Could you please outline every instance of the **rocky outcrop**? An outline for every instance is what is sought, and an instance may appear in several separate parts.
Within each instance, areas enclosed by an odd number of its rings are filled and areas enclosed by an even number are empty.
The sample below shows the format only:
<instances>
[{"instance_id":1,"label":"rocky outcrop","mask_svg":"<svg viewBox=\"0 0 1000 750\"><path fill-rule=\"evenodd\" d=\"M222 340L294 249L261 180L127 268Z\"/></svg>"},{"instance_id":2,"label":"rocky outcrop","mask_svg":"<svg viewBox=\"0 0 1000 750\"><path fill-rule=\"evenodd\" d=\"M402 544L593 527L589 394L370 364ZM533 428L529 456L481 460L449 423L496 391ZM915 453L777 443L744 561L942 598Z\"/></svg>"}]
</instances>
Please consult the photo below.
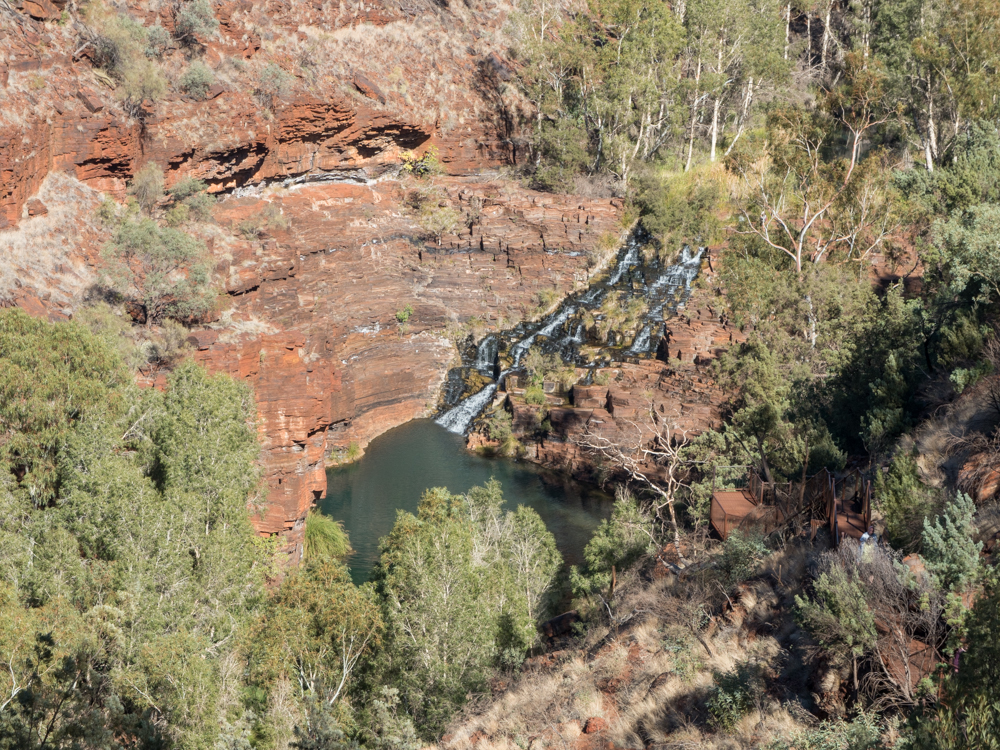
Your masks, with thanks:
<instances>
[{"instance_id":1,"label":"rocky outcrop","mask_svg":"<svg viewBox=\"0 0 1000 750\"><path fill-rule=\"evenodd\" d=\"M728 346L745 340L745 335L723 319L710 303L710 294L703 290L695 290L684 313L669 320L657 359L627 361L596 371L595 378L607 381L608 385L575 385L568 392L560 393L557 384L545 384L547 402L544 406L525 403L524 389L508 388L505 407L511 412L514 432L526 447L525 457L538 463L565 471L579 478L594 480L599 470L594 454L579 446L580 439L589 432L615 442L634 443L641 435L650 436L654 433L653 421L669 424L674 435L691 437L721 425L724 394L712 375L712 362ZM470 437L472 447L492 446L484 431ZM547 420L548 431L542 432L538 427Z\"/></svg>"},{"instance_id":2,"label":"rocky outcrop","mask_svg":"<svg viewBox=\"0 0 1000 750\"><path fill-rule=\"evenodd\" d=\"M285 534L292 553L300 552L306 511L326 492L325 470L326 430L339 416L337 398L340 372L330 357L306 352L306 338L296 331L285 331L269 335L232 335L220 337L216 331L205 331L190 337L196 348L194 358L212 372L224 372L235 378L248 381L254 389L258 409L263 462L266 470L267 502L263 514L253 520L262 535Z\"/></svg>"}]
</instances>

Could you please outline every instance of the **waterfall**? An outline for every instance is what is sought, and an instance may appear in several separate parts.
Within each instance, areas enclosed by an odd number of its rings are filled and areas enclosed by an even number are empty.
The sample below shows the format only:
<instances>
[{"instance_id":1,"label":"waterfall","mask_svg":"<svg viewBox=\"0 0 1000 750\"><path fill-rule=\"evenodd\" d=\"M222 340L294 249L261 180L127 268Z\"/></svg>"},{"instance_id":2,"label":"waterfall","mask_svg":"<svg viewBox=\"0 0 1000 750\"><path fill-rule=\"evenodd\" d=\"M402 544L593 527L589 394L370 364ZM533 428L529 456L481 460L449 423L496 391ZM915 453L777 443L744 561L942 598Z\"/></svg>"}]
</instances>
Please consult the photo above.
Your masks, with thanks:
<instances>
[{"instance_id":1,"label":"waterfall","mask_svg":"<svg viewBox=\"0 0 1000 750\"><path fill-rule=\"evenodd\" d=\"M564 324L568 318L576 312L576 306L568 306L568 307L558 310L550 316L544 326L529 336L525 337L514 345L511 350L513 357L513 368L519 367L522 356L529 350L538 336L549 338L555 330Z\"/></svg>"},{"instance_id":2,"label":"waterfall","mask_svg":"<svg viewBox=\"0 0 1000 750\"><path fill-rule=\"evenodd\" d=\"M621 279L626 270L637 264L638 260L639 242L633 237L629 242L628 248L612 275L609 279L608 286L615 286Z\"/></svg>"},{"instance_id":3,"label":"waterfall","mask_svg":"<svg viewBox=\"0 0 1000 750\"><path fill-rule=\"evenodd\" d=\"M492 376L493 368L497 358L499 343L497 335L490 334L478 345L477 349L476 358L473 367L482 373Z\"/></svg>"},{"instance_id":4,"label":"waterfall","mask_svg":"<svg viewBox=\"0 0 1000 750\"><path fill-rule=\"evenodd\" d=\"M472 421L492 399L497 387L495 383L487 386L475 394L467 398L434 421L451 432L458 434L464 433Z\"/></svg>"},{"instance_id":5,"label":"waterfall","mask_svg":"<svg viewBox=\"0 0 1000 750\"><path fill-rule=\"evenodd\" d=\"M664 310L677 290L683 288L686 292L699 271L704 248L700 248L693 254L689 246L685 246L678 263L667 268L646 290L646 296L653 302L645 316L645 324L625 354L638 355L648 353L650 349L653 329L659 324Z\"/></svg>"},{"instance_id":6,"label":"waterfall","mask_svg":"<svg viewBox=\"0 0 1000 750\"><path fill-rule=\"evenodd\" d=\"M646 324L636 337L626 354L630 354L635 355L645 353L648 351L650 341L651 329L650 324Z\"/></svg>"},{"instance_id":7,"label":"waterfall","mask_svg":"<svg viewBox=\"0 0 1000 750\"><path fill-rule=\"evenodd\" d=\"M565 304L537 324L533 331L529 328L510 348L511 366L500 374L496 381L462 401L436 419L437 423L454 433L463 434L472 422L491 401L507 375L520 367L522 359L540 336L549 340L581 308L594 309L608 289L620 283L628 270L640 263L640 241L633 235L606 284L596 284L574 302ZM704 247L693 253L690 247L684 245L678 262L664 269L645 291L650 306L641 329L625 354L633 356L647 354L654 342L653 337L664 311L671 303L680 288L687 291L699 271ZM500 343L500 334L489 334L477 346L473 368L483 374L491 374L496 364ZM584 343L584 325L579 323L547 348L559 351L572 362L572 351L567 355L566 346Z\"/></svg>"}]
</instances>

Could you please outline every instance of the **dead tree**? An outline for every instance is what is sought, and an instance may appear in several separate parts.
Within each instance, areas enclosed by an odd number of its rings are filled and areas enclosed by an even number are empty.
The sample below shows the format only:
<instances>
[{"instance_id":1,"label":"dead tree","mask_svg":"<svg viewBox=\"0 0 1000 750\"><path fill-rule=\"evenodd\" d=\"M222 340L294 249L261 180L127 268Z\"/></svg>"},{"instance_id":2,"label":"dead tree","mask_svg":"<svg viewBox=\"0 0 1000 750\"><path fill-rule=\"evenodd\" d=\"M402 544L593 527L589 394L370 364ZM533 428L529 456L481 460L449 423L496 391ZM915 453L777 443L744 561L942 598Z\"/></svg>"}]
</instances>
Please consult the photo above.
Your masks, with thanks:
<instances>
[{"instance_id":1,"label":"dead tree","mask_svg":"<svg viewBox=\"0 0 1000 750\"><path fill-rule=\"evenodd\" d=\"M613 439L592 430L589 425L577 442L582 447L602 457L653 495L652 507L662 526L665 520L663 513L667 510L672 528L675 547L680 555L680 538L674 504L679 489L685 487L688 462L682 454L688 442L686 431L681 431L658 415L650 404L649 412L651 419L649 423L641 424L626 420L627 429L616 434Z\"/></svg>"}]
</instances>

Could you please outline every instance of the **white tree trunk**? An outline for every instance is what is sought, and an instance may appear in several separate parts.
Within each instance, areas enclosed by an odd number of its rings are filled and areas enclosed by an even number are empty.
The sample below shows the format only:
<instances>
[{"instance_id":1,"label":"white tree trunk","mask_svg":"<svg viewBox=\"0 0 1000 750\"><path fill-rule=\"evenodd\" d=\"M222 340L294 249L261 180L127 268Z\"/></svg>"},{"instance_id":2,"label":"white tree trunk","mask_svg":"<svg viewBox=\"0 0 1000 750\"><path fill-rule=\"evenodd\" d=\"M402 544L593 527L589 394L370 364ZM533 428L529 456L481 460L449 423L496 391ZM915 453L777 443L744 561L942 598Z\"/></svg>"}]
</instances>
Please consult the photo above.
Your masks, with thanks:
<instances>
[{"instance_id":1,"label":"white tree trunk","mask_svg":"<svg viewBox=\"0 0 1000 750\"><path fill-rule=\"evenodd\" d=\"M786 28L784 52L784 59L787 60L788 58L790 46L790 33L791 11L792 6L790 0L789 1L786 7L785 22L786 20Z\"/></svg>"},{"instance_id":2,"label":"white tree trunk","mask_svg":"<svg viewBox=\"0 0 1000 750\"><path fill-rule=\"evenodd\" d=\"M711 135L711 144L710 161L714 162L716 158L716 151L718 136L719 115L721 103L721 94L714 99L712 122Z\"/></svg>"},{"instance_id":3,"label":"white tree trunk","mask_svg":"<svg viewBox=\"0 0 1000 750\"><path fill-rule=\"evenodd\" d=\"M692 105L688 154L685 168L685 172L690 170L693 153L693 143L694 139L699 97L699 89L701 66L701 58L699 56L697 65L694 94Z\"/></svg>"},{"instance_id":4,"label":"white tree trunk","mask_svg":"<svg viewBox=\"0 0 1000 750\"><path fill-rule=\"evenodd\" d=\"M825 16L821 48L821 69L825 75L827 67L827 58L829 39L829 30L832 12L832 0L828 0Z\"/></svg>"}]
</instances>

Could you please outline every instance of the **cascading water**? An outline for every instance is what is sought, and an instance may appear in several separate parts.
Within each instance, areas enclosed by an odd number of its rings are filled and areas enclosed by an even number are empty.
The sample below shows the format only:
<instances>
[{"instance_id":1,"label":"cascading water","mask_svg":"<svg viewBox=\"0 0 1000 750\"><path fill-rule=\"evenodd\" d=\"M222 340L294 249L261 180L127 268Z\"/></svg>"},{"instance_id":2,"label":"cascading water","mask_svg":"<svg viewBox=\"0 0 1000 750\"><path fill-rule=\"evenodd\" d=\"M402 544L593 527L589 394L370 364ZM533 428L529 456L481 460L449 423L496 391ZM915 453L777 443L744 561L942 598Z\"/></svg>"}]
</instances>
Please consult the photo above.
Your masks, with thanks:
<instances>
[{"instance_id":1,"label":"cascading water","mask_svg":"<svg viewBox=\"0 0 1000 750\"><path fill-rule=\"evenodd\" d=\"M455 433L460 434L464 432L472 421L492 399L498 384L493 383L459 403L458 405L441 416L435 421L449 431Z\"/></svg>"},{"instance_id":2,"label":"cascading water","mask_svg":"<svg viewBox=\"0 0 1000 750\"><path fill-rule=\"evenodd\" d=\"M639 245L639 241L634 235L629 241L626 247L626 252L611 276L608 281L608 286L615 286L621 279L625 271L638 263Z\"/></svg>"},{"instance_id":3,"label":"cascading water","mask_svg":"<svg viewBox=\"0 0 1000 750\"><path fill-rule=\"evenodd\" d=\"M652 330L659 324L664 309L670 301L676 299L677 292L682 289L685 293L690 290L690 286L699 271L704 248L700 248L693 254L689 246L685 246L682 251L682 256L678 263L667 268L646 291L645 296L652 302L645 318L645 324L625 354L632 355L646 354L650 351L652 339Z\"/></svg>"},{"instance_id":4,"label":"cascading water","mask_svg":"<svg viewBox=\"0 0 1000 750\"><path fill-rule=\"evenodd\" d=\"M496 335L490 334L484 338L477 348L475 361L473 367L481 373L492 376L494 366L496 362L499 348L499 342Z\"/></svg>"},{"instance_id":5,"label":"cascading water","mask_svg":"<svg viewBox=\"0 0 1000 750\"><path fill-rule=\"evenodd\" d=\"M644 284L642 294L650 303L640 331L625 354L631 356L647 355L656 344L653 333L668 305L677 304L679 296L687 293L700 268L704 247L694 252L685 245L678 263L664 268L653 263L643 265L640 261L641 240L634 234L621 252L615 267L606 282L599 281L578 297L568 299L556 310L537 323L519 326L516 330L518 337L509 349L510 367L502 371L494 382L466 398L437 418L437 423L454 433L463 433L494 397L498 387L512 371L519 369L523 357L541 337L547 351L558 353L565 361L581 364L577 357L578 348L584 341L584 326L582 322L567 324L580 310L597 310L611 291L623 291L632 295L632 281L635 275L626 273L638 266L643 279L653 278L653 282ZM493 375L501 348L501 334L490 334L475 347L474 360L471 353L466 365L485 375Z\"/></svg>"}]
</instances>

